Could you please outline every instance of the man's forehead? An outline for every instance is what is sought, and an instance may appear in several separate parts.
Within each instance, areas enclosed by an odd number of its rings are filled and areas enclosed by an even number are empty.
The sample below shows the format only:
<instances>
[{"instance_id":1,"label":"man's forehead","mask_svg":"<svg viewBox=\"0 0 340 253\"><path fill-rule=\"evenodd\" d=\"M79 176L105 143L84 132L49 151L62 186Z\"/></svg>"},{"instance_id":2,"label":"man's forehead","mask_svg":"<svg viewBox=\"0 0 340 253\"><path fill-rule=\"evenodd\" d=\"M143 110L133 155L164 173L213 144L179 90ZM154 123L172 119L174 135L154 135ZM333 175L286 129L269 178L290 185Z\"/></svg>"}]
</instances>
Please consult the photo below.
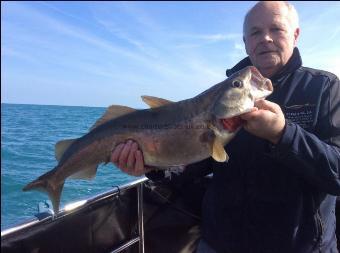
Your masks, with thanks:
<instances>
[{"instance_id":1,"label":"man's forehead","mask_svg":"<svg viewBox=\"0 0 340 253\"><path fill-rule=\"evenodd\" d=\"M260 18L258 18L248 19L248 23L247 25L248 29L259 28L263 27L272 26L286 27L288 23L288 18L284 17L283 16L278 14L279 15L267 16Z\"/></svg>"},{"instance_id":2,"label":"man's forehead","mask_svg":"<svg viewBox=\"0 0 340 253\"><path fill-rule=\"evenodd\" d=\"M287 11L286 11L282 8L255 8L248 14L246 23L247 29L253 29L254 27L258 28L259 27L266 27L272 25L283 26L287 26L289 22L289 16Z\"/></svg>"}]
</instances>

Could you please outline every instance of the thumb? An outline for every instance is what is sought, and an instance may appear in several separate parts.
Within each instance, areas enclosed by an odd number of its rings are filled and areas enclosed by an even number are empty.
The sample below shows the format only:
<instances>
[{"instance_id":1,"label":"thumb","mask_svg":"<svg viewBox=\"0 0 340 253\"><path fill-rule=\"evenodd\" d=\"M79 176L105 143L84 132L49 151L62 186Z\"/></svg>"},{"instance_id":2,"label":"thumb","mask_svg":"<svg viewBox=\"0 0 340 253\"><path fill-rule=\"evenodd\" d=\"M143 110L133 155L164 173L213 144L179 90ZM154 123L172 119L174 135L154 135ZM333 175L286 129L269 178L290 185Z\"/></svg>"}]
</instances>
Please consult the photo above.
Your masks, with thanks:
<instances>
[{"instance_id":1,"label":"thumb","mask_svg":"<svg viewBox=\"0 0 340 253\"><path fill-rule=\"evenodd\" d=\"M262 100L259 100L255 101L255 105L253 106L255 106L259 109L267 110L272 112L274 113L278 113L281 109L276 103L270 102L271 101L260 99Z\"/></svg>"},{"instance_id":2,"label":"thumb","mask_svg":"<svg viewBox=\"0 0 340 253\"><path fill-rule=\"evenodd\" d=\"M242 119L246 121L247 121L254 117L254 114L257 114L255 113L256 111L257 113L258 109L257 107L253 107L249 112L241 114L242 115L239 115L241 118Z\"/></svg>"}]
</instances>

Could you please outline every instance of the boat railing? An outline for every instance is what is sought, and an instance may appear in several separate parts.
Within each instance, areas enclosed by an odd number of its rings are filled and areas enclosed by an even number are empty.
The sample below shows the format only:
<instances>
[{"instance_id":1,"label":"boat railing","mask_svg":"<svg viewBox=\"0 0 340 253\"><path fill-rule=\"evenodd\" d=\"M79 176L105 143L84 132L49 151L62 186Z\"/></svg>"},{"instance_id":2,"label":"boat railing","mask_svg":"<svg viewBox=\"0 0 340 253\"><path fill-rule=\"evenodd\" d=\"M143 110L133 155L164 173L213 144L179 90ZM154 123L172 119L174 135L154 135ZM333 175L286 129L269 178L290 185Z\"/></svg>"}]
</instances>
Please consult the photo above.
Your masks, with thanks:
<instances>
[{"instance_id":1,"label":"boat railing","mask_svg":"<svg viewBox=\"0 0 340 253\"><path fill-rule=\"evenodd\" d=\"M7 240L25 232L35 227L48 223L53 222L64 219L68 216L77 212L83 209L89 208L97 203L104 202L112 198L119 198L120 194L132 188L136 188L137 192L137 202L138 234L135 236L123 242L108 252L112 253L116 253L121 252L131 247L137 243L139 243L139 252L144 253L144 237L143 214L143 188L144 182L148 181L147 177L143 177L137 180L118 186L114 186L114 188L84 200L78 201L68 204L56 215L41 216L44 217L40 219L36 218L24 222L11 228L1 231L1 239L2 243Z\"/></svg>"}]
</instances>

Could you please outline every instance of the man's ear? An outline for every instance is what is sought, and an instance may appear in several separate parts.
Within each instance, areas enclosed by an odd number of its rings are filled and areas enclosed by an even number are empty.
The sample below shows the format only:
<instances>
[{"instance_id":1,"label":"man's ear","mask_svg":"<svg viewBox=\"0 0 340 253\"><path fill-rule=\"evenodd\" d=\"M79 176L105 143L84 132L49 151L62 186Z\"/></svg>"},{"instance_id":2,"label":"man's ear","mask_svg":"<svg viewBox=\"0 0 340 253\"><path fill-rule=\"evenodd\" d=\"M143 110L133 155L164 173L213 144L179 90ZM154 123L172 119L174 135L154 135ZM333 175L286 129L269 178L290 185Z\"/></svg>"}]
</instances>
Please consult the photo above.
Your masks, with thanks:
<instances>
[{"instance_id":1,"label":"man's ear","mask_svg":"<svg viewBox=\"0 0 340 253\"><path fill-rule=\"evenodd\" d=\"M300 28L296 28L294 32L294 46L298 45L297 44L300 33Z\"/></svg>"}]
</instances>

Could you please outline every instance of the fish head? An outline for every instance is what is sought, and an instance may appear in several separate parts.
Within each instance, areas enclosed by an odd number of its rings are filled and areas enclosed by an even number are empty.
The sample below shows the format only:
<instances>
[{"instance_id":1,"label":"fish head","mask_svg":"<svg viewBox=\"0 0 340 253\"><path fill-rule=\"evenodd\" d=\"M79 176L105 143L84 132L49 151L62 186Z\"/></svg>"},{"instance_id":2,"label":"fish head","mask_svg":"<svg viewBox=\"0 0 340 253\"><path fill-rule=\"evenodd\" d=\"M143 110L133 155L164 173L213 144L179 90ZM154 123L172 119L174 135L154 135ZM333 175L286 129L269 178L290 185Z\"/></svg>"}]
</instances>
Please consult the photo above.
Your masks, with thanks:
<instances>
[{"instance_id":1,"label":"fish head","mask_svg":"<svg viewBox=\"0 0 340 253\"><path fill-rule=\"evenodd\" d=\"M221 85L217 99L212 108L212 113L215 117L219 126L229 132L234 132L242 126L244 121L241 119L240 115L245 113L251 111L254 106L255 101L265 98L273 92L273 87L271 81L267 78L263 77L259 71L253 66L249 66L235 73L223 82L226 82L222 85Z\"/></svg>"}]
</instances>

